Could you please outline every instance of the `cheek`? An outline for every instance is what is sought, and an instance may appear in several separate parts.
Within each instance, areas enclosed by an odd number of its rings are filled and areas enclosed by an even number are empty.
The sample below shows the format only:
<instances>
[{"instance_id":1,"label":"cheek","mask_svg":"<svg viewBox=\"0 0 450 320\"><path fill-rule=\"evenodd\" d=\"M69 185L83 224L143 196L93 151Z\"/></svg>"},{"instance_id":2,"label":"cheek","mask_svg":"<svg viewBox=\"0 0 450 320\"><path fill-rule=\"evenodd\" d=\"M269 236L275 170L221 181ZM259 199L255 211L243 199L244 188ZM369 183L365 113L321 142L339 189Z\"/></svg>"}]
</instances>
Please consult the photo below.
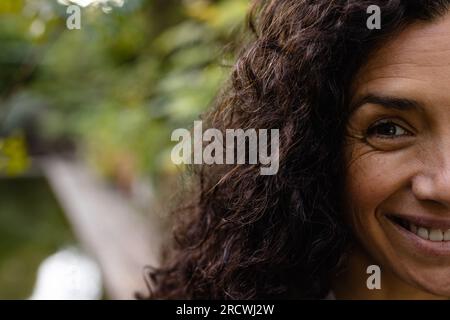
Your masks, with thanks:
<instances>
[{"instance_id":1,"label":"cheek","mask_svg":"<svg viewBox=\"0 0 450 320\"><path fill-rule=\"evenodd\" d=\"M395 170L390 170L384 155L373 153L352 158L351 165L347 168L345 188L346 186L347 208L352 213L357 213L354 211L361 211L365 212L369 211L374 212L378 204L388 197L393 187L393 182L392 175L395 174Z\"/></svg>"},{"instance_id":2,"label":"cheek","mask_svg":"<svg viewBox=\"0 0 450 320\"><path fill-rule=\"evenodd\" d=\"M350 223L357 233L367 232L369 230L374 232L378 232L380 216L378 216L379 210L389 199L400 193L408 183L408 171L410 167L404 154L396 154L373 151L365 151L363 146L358 150L353 150L353 156L349 158L346 175L345 188L345 193L346 215Z\"/></svg>"},{"instance_id":3,"label":"cheek","mask_svg":"<svg viewBox=\"0 0 450 320\"><path fill-rule=\"evenodd\" d=\"M384 254L389 248L383 229L380 213L382 204L394 194L398 188L399 173L398 161L394 159L388 154L371 150L366 150L363 145L359 150L353 150L353 156L349 158L346 174L345 183L345 215L348 224L351 228L356 241L377 261L385 261Z\"/></svg>"}]
</instances>

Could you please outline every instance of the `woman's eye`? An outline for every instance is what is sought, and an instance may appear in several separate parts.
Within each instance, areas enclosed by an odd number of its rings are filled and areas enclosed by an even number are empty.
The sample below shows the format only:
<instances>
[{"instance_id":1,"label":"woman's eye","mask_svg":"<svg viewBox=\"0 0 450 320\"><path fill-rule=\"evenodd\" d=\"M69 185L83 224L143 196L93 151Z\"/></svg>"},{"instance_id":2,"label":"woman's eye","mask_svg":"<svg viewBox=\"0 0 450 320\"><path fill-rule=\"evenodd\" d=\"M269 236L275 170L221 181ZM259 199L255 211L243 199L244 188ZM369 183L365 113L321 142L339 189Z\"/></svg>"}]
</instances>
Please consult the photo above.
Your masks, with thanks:
<instances>
[{"instance_id":1,"label":"woman's eye","mask_svg":"<svg viewBox=\"0 0 450 320\"><path fill-rule=\"evenodd\" d=\"M376 123L370 127L367 131L367 136L376 136L382 138L394 138L402 136L409 135L409 132L401 126L391 121L387 120L388 121L381 121Z\"/></svg>"}]
</instances>

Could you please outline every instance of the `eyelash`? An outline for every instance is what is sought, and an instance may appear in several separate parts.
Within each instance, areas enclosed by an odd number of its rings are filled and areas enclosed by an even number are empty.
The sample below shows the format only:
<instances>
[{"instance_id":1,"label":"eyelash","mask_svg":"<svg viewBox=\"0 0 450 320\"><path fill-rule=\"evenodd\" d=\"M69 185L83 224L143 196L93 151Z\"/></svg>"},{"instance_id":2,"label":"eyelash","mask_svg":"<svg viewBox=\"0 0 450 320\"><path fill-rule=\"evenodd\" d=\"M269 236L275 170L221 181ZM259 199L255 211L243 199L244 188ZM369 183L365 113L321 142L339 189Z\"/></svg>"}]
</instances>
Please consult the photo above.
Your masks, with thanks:
<instances>
[{"instance_id":1,"label":"eyelash","mask_svg":"<svg viewBox=\"0 0 450 320\"><path fill-rule=\"evenodd\" d=\"M384 139L395 139L400 137L409 136L411 135L410 131L406 129L402 126L389 119L383 119L385 120L380 120L376 122L369 127L366 132L366 137L373 137L375 136ZM401 130L405 132L401 134L379 134L375 132L375 131L383 126L385 126L388 125L396 128L396 133L399 127L400 129Z\"/></svg>"}]
</instances>

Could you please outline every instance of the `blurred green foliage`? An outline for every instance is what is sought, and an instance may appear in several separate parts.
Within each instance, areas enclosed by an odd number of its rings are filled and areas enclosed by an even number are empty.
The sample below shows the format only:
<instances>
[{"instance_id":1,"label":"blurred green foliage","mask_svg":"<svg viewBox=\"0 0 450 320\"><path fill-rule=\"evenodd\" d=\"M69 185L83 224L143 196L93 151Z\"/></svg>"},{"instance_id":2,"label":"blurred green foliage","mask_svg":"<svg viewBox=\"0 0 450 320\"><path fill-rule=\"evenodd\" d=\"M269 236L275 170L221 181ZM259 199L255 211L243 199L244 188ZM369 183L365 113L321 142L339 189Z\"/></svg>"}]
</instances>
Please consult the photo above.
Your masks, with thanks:
<instances>
[{"instance_id":1,"label":"blurred green foliage","mask_svg":"<svg viewBox=\"0 0 450 320\"><path fill-rule=\"evenodd\" d=\"M41 178L17 178L0 180L0 299L25 299L31 295L39 265L47 257L63 247L73 243L73 237L61 211L47 183Z\"/></svg>"},{"instance_id":2,"label":"blurred green foliage","mask_svg":"<svg viewBox=\"0 0 450 320\"><path fill-rule=\"evenodd\" d=\"M13 176L18 175L26 171L29 167L29 159L27 155L26 141L23 134L14 134L4 139L0 139L0 172L4 172L9 176Z\"/></svg>"},{"instance_id":3,"label":"blurred green foliage","mask_svg":"<svg viewBox=\"0 0 450 320\"><path fill-rule=\"evenodd\" d=\"M73 240L62 213L43 178L8 178L28 171L33 156L54 152L53 147L60 141L69 141L80 155L107 179L124 186L136 179L146 179L158 187L172 176L175 168L170 162L171 132L176 128L192 126L193 120L210 105L230 71L228 66L233 58L231 44L240 36L249 0L124 0L123 6L116 6L121 1L102 1L104 5L90 5L81 10L81 30L68 30L66 26L68 0L0 0L0 177L0 244L0 298L25 298L30 295L38 265L46 257Z\"/></svg>"},{"instance_id":4,"label":"blurred green foliage","mask_svg":"<svg viewBox=\"0 0 450 320\"><path fill-rule=\"evenodd\" d=\"M0 105L1 136L7 137L20 129L32 129L32 133L47 141L64 137L75 141L80 153L107 178L145 176L156 178L174 171L169 157L171 145L170 134L174 128L191 126L194 119L210 105L229 72L227 64L233 58L226 49L240 35L249 0L125 0L123 7L111 5L113 9L108 15L98 6L91 5L82 9L81 30L67 30L65 22L66 6L54 0L1 0L0 5Z\"/></svg>"}]
</instances>

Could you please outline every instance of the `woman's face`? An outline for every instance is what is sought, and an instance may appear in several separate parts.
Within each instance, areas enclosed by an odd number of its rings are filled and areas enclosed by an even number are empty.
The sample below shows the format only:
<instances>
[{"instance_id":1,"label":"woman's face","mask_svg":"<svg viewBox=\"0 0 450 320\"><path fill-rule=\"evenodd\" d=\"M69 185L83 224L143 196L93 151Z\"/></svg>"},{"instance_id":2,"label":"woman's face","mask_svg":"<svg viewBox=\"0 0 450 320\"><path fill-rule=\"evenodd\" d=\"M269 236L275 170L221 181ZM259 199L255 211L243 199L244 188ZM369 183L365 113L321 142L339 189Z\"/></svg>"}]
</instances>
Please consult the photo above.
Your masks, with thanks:
<instances>
[{"instance_id":1,"label":"woman's face","mask_svg":"<svg viewBox=\"0 0 450 320\"><path fill-rule=\"evenodd\" d=\"M360 70L353 84L352 113L349 121L346 154L348 172L346 182L348 217L357 238L364 249L381 268L383 278L383 270L387 270L410 285L437 295L450 296L450 13L432 23L417 23L405 29L372 54L367 64Z\"/></svg>"}]
</instances>

